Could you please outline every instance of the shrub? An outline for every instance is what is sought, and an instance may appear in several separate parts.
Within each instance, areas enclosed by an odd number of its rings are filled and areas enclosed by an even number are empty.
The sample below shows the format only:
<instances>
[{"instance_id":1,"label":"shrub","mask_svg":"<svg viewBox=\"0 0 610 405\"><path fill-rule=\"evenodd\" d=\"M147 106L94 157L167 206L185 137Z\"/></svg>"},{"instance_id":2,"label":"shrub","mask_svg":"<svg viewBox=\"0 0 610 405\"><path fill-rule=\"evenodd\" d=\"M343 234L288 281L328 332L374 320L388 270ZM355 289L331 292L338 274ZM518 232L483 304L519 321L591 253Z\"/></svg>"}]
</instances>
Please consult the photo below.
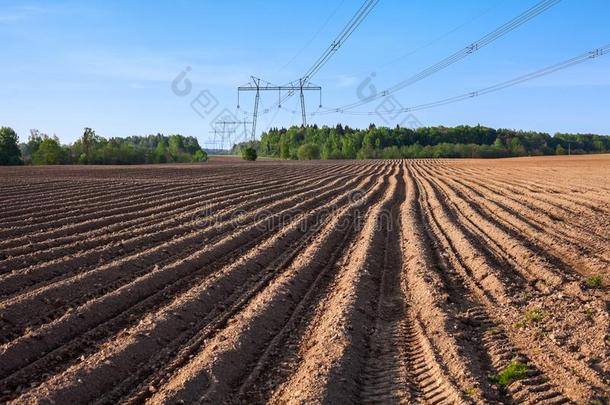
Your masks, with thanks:
<instances>
[{"instance_id":1,"label":"shrub","mask_svg":"<svg viewBox=\"0 0 610 405\"><path fill-rule=\"evenodd\" d=\"M243 160L254 161L256 161L258 156L257 157L257 152L254 148L250 147L246 147L241 150L241 156Z\"/></svg>"},{"instance_id":2,"label":"shrub","mask_svg":"<svg viewBox=\"0 0 610 405\"><path fill-rule=\"evenodd\" d=\"M200 149L201 150L196 151L194 155L193 156L193 161L196 162L205 162L208 160L208 156L206 152Z\"/></svg>"},{"instance_id":3,"label":"shrub","mask_svg":"<svg viewBox=\"0 0 610 405\"><path fill-rule=\"evenodd\" d=\"M297 155L299 160L309 160L320 159L320 150L319 146L311 143L307 143L300 146L298 150Z\"/></svg>"}]
</instances>

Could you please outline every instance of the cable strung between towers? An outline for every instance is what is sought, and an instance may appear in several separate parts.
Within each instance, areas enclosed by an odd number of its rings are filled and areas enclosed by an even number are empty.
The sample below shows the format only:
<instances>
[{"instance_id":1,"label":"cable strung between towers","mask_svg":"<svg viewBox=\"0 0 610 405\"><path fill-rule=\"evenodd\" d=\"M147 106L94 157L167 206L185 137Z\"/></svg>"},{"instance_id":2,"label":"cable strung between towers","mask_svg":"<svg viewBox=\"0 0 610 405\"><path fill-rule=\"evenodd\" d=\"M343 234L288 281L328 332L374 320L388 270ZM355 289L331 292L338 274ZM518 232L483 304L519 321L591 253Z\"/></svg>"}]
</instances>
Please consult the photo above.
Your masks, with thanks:
<instances>
[{"instance_id":1,"label":"cable strung between towers","mask_svg":"<svg viewBox=\"0 0 610 405\"><path fill-rule=\"evenodd\" d=\"M542 0L532 7L516 17L481 38L435 64L404 80L381 92L356 102L327 110L332 111L349 110L369 103L392 94L432 75L463 59L519 27L549 9L558 4L561 0Z\"/></svg>"},{"instance_id":2,"label":"cable strung between towers","mask_svg":"<svg viewBox=\"0 0 610 405\"><path fill-rule=\"evenodd\" d=\"M320 86L314 86L310 85L311 79L329 60L352 34L370 13L375 6L379 3L379 0L365 0L362 5L320 57L316 61L306 72L306 73L297 80L281 86L274 85L259 78L252 76L252 81L246 85L238 87L238 103L237 108L240 108L239 101L239 95L241 91L251 91L255 92L255 98L252 125L252 140L255 140L259 100L261 91L277 91L279 95L277 108L281 108L281 105L297 91L300 93L301 113L303 126L306 126L306 119L304 91L309 90L320 91L320 101L321 99L321 90ZM261 81L268 84L261 86ZM287 92L282 96L281 91Z\"/></svg>"},{"instance_id":3,"label":"cable strung between towers","mask_svg":"<svg viewBox=\"0 0 610 405\"><path fill-rule=\"evenodd\" d=\"M336 113L351 115L390 115L399 112L413 112L438 107L473 98L483 95L502 90L516 85L522 83L539 78L600 57L610 53L610 43L569 59L503 82L474 91L451 97L435 101L403 108L387 112L381 111L352 111L332 110L316 113L310 115L324 115Z\"/></svg>"}]
</instances>

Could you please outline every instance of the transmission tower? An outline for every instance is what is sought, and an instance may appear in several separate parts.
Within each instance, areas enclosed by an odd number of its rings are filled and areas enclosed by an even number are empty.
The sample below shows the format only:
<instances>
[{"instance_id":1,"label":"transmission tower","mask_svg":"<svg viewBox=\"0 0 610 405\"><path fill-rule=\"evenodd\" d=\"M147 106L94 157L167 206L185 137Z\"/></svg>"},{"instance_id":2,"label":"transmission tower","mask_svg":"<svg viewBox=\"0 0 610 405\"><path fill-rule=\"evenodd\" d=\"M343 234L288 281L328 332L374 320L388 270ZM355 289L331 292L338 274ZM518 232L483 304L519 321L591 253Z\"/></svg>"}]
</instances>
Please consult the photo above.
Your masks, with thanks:
<instances>
[{"instance_id":1,"label":"transmission tower","mask_svg":"<svg viewBox=\"0 0 610 405\"><path fill-rule=\"evenodd\" d=\"M252 140L254 140L256 135L256 127L260 95L261 91L271 91L278 92L278 108L281 108L282 96L282 92L286 92L289 96L299 91L300 97L302 120L302 125L305 126L307 124L306 119L306 113L304 91L318 91L320 99L320 108L321 106L321 86L310 85L306 80L302 78L297 82L292 82L288 84L278 86L267 82L263 85L261 85L261 79L251 75L252 81L246 85L238 87L238 103L237 108L240 108L239 100L240 100L240 92L254 91L255 95L253 115L252 126Z\"/></svg>"},{"instance_id":2,"label":"transmission tower","mask_svg":"<svg viewBox=\"0 0 610 405\"><path fill-rule=\"evenodd\" d=\"M248 137L247 128L247 124L251 124L253 121L230 121L222 120L220 121L215 121L213 124L213 129L214 137L215 139L217 134L221 134L221 149L224 149L224 143L226 139L237 132L238 126L243 124L245 141ZM251 140L255 140L253 136L251 136ZM222 129L218 129L219 125ZM229 126L229 128L226 127Z\"/></svg>"},{"instance_id":3,"label":"transmission tower","mask_svg":"<svg viewBox=\"0 0 610 405\"><path fill-rule=\"evenodd\" d=\"M299 92L302 118L302 125L307 126L304 91L319 91L320 99L319 107L322 108L321 95L321 87L317 86L311 85L311 79L329 60L347 40L364 20L377 4L380 0L364 0L364 2L332 42L310 68L298 79L286 85L280 86L274 85L268 82L264 81L265 85L261 86L261 79L251 75L252 81L246 85L238 87L238 99L237 108L240 108L239 101L240 92L245 91L254 91L255 95L252 128L252 137L255 138L260 94L261 91L278 91L278 108L281 108L282 102L289 98L297 92ZM286 92L282 99L282 91ZM559 0L545 0L548 1L561 1Z\"/></svg>"}]
</instances>

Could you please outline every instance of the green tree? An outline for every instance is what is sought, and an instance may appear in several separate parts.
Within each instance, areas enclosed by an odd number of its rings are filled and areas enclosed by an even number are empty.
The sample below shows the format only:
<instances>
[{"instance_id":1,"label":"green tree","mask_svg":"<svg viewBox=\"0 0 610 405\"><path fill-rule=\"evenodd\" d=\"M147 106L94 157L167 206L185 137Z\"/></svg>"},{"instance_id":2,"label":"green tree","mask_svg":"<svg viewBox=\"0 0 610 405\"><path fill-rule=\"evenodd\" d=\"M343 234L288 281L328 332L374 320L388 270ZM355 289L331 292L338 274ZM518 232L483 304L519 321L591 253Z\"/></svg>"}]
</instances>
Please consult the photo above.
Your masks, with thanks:
<instances>
[{"instance_id":1,"label":"green tree","mask_svg":"<svg viewBox=\"0 0 610 405\"><path fill-rule=\"evenodd\" d=\"M35 129L31 129L30 131L30 135L27 143L30 154L34 154L38 149L43 140L48 137L46 134L41 134L39 130Z\"/></svg>"},{"instance_id":2,"label":"green tree","mask_svg":"<svg viewBox=\"0 0 610 405\"><path fill-rule=\"evenodd\" d=\"M254 161L256 161L258 156L257 153L256 149L252 147L243 147L241 151L241 156L243 160Z\"/></svg>"},{"instance_id":3,"label":"green tree","mask_svg":"<svg viewBox=\"0 0 610 405\"><path fill-rule=\"evenodd\" d=\"M320 148L317 144L307 143L300 146L298 150L297 155L299 160L311 160L320 159Z\"/></svg>"},{"instance_id":4,"label":"green tree","mask_svg":"<svg viewBox=\"0 0 610 405\"><path fill-rule=\"evenodd\" d=\"M158 163L166 163L167 161L167 145L165 139L161 138L159 141L155 150L155 161Z\"/></svg>"},{"instance_id":5,"label":"green tree","mask_svg":"<svg viewBox=\"0 0 610 405\"><path fill-rule=\"evenodd\" d=\"M559 144L558 144L555 150L555 154L558 155L566 155L566 150Z\"/></svg>"},{"instance_id":6,"label":"green tree","mask_svg":"<svg viewBox=\"0 0 610 405\"><path fill-rule=\"evenodd\" d=\"M184 148L182 136L178 135L170 135L168 142L168 149L169 155L173 162L179 162L183 160L181 155L183 154L183 148Z\"/></svg>"},{"instance_id":7,"label":"green tree","mask_svg":"<svg viewBox=\"0 0 610 405\"><path fill-rule=\"evenodd\" d=\"M206 152L200 149L198 150L197 150L193 156L193 161L196 162L205 162L208 160L208 156Z\"/></svg>"},{"instance_id":8,"label":"green tree","mask_svg":"<svg viewBox=\"0 0 610 405\"><path fill-rule=\"evenodd\" d=\"M280 141L280 145L279 150L280 148L280 158L285 159L289 159L290 157L290 149L289 145L283 136Z\"/></svg>"},{"instance_id":9,"label":"green tree","mask_svg":"<svg viewBox=\"0 0 610 405\"><path fill-rule=\"evenodd\" d=\"M606 150L606 148L602 140L601 139L597 139L593 141L593 147L596 152L605 152Z\"/></svg>"},{"instance_id":10,"label":"green tree","mask_svg":"<svg viewBox=\"0 0 610 405\"><path fill-rule=\"evenodd\" d=\"M184 150L188 153L193 155L198 152L197 151L201 150L201 148L198 142L197 138L190 136L188 137L183 137L182 141Z\"/></svg>"},{"instance_id":11,"label":"green tree","mask_svg":"<svg viewBox=\"0 0 610 405\"><path fill-rule=\"evenodd\" d=\"M46 137L41 143L37 151L33 155L33 163L37 165L55 165L64 163L64 151L61 146L57 137Z\"/></svg>"},{"instance_id":12,"label":"green tree","mask_svg":"<svg viewBox=\"0 0 610 405\"><path fill-rule=\"evenodd\" d=\"M27 143L21 143L18 145L21 152L22 160L24 164L31 164L32 160L31 152Z\"/></svg>"},{"instance_id":13,"label":"green tree","mask_svg":"<svg viewBox=\"0 0 610 405\"><path fill-rule=\"evenodd\" d=\"M372 125L363 130L354 129L338 125L334 128L326 127L319 128L314 125L308 127L272 128L261 136L262 154L288 159L298 159L298 149L304 144L313 144L319 146L322 159L347 158L356 158L363 159L397 155L397 151L391 147L396 146L402 157L446 157L493 158L531 155L554 154L559 143L565 149L569 144L573 153L597 153L610 150L610 137L590 134L556 134L552 138L549 134L541 132L486 128L482 126L432 127L421 127L414 130L400 127L390 128L376 127Z\"/></svg>"},{"instance_id":14,"label":"green tree","mask_svg":"<svg viewBox=\"0 0 610 405\"><path fill-rule=\"evenodd\" d=\"M82 136L81 141L83 148L83 153L79 157L79 163L83 164L87 163L91 156L91 149L96 137L95 131L90 128L86 127Z\"/></svg>"},{"instance_id":15,"label":"green tree","mask_svg":"<svg viewBox=\"0 0 610 405\"><path fill-rule=\"evenodd\" d=\"M23 163L22 158L21 151L18 145L18 136L12 128L6 127L0 127L0 165L19 165Z\"/></svg>"},{"instance_id":16,"label":"green tree","mask_svg":"<svg viewBox=\"0 0 610 405\"><path fill-rule=\"evenodd\" d=\"M511 152L513 156L522 156L526 154L526 150L520 139L515 137L511 141L511 147L510 145Z\"/></svg>"}]
</instances>

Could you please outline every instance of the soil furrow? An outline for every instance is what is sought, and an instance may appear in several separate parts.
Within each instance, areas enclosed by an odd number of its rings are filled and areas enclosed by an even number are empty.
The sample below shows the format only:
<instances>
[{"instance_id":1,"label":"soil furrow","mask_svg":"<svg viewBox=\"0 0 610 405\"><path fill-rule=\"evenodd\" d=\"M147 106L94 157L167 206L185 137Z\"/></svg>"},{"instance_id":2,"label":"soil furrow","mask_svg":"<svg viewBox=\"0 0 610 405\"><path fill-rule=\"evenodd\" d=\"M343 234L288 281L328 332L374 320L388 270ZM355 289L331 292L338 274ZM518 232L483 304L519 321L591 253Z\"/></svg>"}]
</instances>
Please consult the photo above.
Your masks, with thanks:
<instances>
[{"instance_id":1,"label":"soil furrow","mask_svg":"<svg viewBox=\"0 0 610 405\"><path fill-rule=\"evenodd\" d=\"M263 207L240 217L228 217L225 221L181 239L157 246L145 252L139 253L127 261L112 262L93 270L16 297L1 304L3 319L1 320L3 336L18 334L18 330L28 325L36 325L32 320L54 318L72 310L80 302L90 300L110 292L132 280L150 273L155 273L169 263L180 262L192 252L206 245L211 246L216 240L226 238L226 233L238 227L258 232L255 221L275 220L278 224L284 215L295 214L315 203L329 198L338 191L347 188L357 180L353 179L337 189L327 185L323 190L309 191L301 195L291 196L284 200L276 201L267 207ZM303 201L295 205L294 199ZM24 311L30 315L24 316ZM280 210L277 214L274 210Z\"/></svg>"},{"instance_id":2,"label":"soil furrow","mask_svg":"<svg viewBox=\"0 0 610 405\"><path fill-rule=\"evenodd\" d=\"M585 277L601 273L607 268L607 260L594 254L585 256L588 262L583 262L581 256L587 249L579 249L577 244L573 244L569 237L562 241L546 230L548 226L538 224L520 213L519 209L502 197L480 191L471 191L470 195L477 202L479 207L497 218L497 222L504 224L506 229L512 229L513 234L528 244L530 248L542 256L553 265L556 269L561 270L563 277L572 278L576 276ZM465 181L461 180L454 180L467 190L472 190L472 188L464 185Z\"/></svg>"},{"instance_id":3,"label":"soil furrow","mask_svg":"<svg viewBox=\"0 0 610 405\"><path fill-rule=\"evenodd\" d=\"M576 232L575 229L583 229L579 224L573 222L574 213L570 213L572 218L563 218L549 212L548 207L538 207L532 201L539 201L533 200L524 194L517 198L505 192L494 189L478 181L473 180L471 177L462 181L464 185L472 189L473 187L483 191L488 199L490 194L497 198L512 208L528 221L529 226L539 231L543 231L547 234L561 240L566 244L575 245L582 252L602 263L601 265L605 267L610 266L610 260L608 257L609 248L607 246L608 239L605 237L588 237L582 232ZM565 223L567 227L555 227L557 220ZM600 250L603 254L597 254Z\"/></svg>"},{"instance_id":4,"label":"soil furrow","mask_svg":"<svg viewBox=\"0 0 610 405\"><path fill-rule=\"evenodd\" d=\"M188 403L330 403L523 404L607 403L610 393L610 277L610 155L489 159L434 159L351 161L289 161L260 159L254 163L213 155L207 163L121 166L0 167L0 328L0 403L93 403L97 404Z\"/></svg>"},{"instance_id":5,"label":"soil furrow","mask_svg":"<svg viewBox=\"0 0 610 405\"><path fill-rule=\"evenodd\" d=\"M218 208L216 204L224 202L228 206L227 202L234 201L236 205L240 200L261 195L268 191L286 186L282 183L270 182L267 187L259 188L249 192L244 192L241 187L233 187L229 193L219 193L218 197L207 194L187 205L169 209L163 212L163 217L170 219L164 221L154 216L138 217L129 221L121 221L116 225L110 225L102 227L96 227L91 231L71 234L71 235L43 241L38 243L29 243L26 247L18 246L12 249L5 249L5 255L11 255L11 263L21 261L21 255L31 252L48 257L49 250L58 250L71 246L83 246L83 238L92 239L92 243L98 240L103 241L108 238L120 235L132 235L151 229L162 227L166 222L172 223L184 219L184 214L188 214L190 219L209 214ZM294 185L298 185L308 183L312 185L316 182L333 176L324 176L319 178L306 177L302 180L295 179ZM3 261L1 266L9 266L7 261ZM99 235L103 235L103 238L94 238ZM73 241L72 245L65 245ZM245 190L251 188L246 186ZM196 211L198 209L202 212Z\"/></svg>"},{"instance_id":6,"label":"soil furrow","mask_svg":"<svg viewBox=\"0 0 610 405\"><path fill-rule=\"evenodd\" d=\"M449 242L451 235L445 232L448 243L447 249L456 253L457 267L462 270L461 276L469 280L468 287L477 292L477 296L504 326L512 341L523 353L527 354L536 368L542 370L553 379L557 390L563 391L569 396L575 399L589 398L596 393L603 392L601 379L595 375L595 372L573 355L563 350L557 345L552 343L546 345L547 352L543 353L532 349L539 338L532 336L531 331L522 332L522 327L515 327L529 310L520 299L518 293L509 299L506 295L498 294L497 290L489 290L485 284L479 282L472 275L477 264L471 260L470 256L464 253L461 246L456 250L455 242ZM453 221L447 219L442 219L442 226L446 231ZM567 377L567 363L571 369L572 378ZM593 392L583 388L587 385L595 388ZM528 291L529 297L536 297L536 292ZM520 307L509 306L505 303L518 304ZM557 304L566 301L565 296ZM529 290L528 286L524 286L524 290ZM436 211L443 215L443 211ZM573 378L578 374L578 379ZM430 208L431 212L435 211Z\"/></svg>"},{"instance_id":7,"label":"soil furrow","mask_svg":"<svg viewBox=\"0 0 610 405\"><path fill-rule=\"evenodd\" d=\"M178 327L174 324L169 324L169 330L161 328L161 337L153 343L166 342L169 337L176 333L180 333L182 338L187 335L184 331L189 329L185 326L194 321L203 322L198 320L197 313L192 307L190 310L186 304L190 302L192 306L202 305L202 303L209 302L212 307L217 306L213 312L217 311L225 305L229 307L230 299L235 297L229 293L230 289L235 287L248 279L242 279L249 276L255 278L259 276L258 272L265 261L273 260L273 253L265 250L255 249L255 253L253 253L249 259L242 259L229 267L231 268L237 267L241 272L227 270L225 278L221 277L226 272L212 273L211 278L207 278L205 284L193 283L200 286L195 289L201 289L205 286L210 286L206 299L201 302L197 300L190 299L185 303L177 298L174 299L174 311L169 309L164 311L172 322L177 322L182 326ZM293 228L288 227L287 232L278 234L272 238L273 243L277 243L281 244L275 249L280 252L283 246L290 246L291 240L298 236L302 235L306 228L303 228L304 222L299 221ZM308 218L308 222L319 220L322 215L327 215L331 210L326 208L322 207L311 212ZM58 349L50 353L47 357L53 358L61 355L62 351L65 353L68 349L68 355L73 352L79 353L79 351L73 340L66 348L58 353ZM91 335L80 344L91 344L92 340L99 340L101 334L94 330L87 334ZM177 297L181 296L174 288L173 292L166 287L162 296ZM104 328L100 332L106 336L109 330L117 330L112 326L113 322L103 324ZM348 198L348 196L344 195L329 205L330 209ZM144 335L134 332L128 334L135 336L139 339L142 338L151 340ZM49 364L33 364L38 370L44 370ZM370 184L370 180L366 180L361 182L359 187L365 187ZM12 380L13 386L20 381L13 377ZM138 308L138 313L142 313L146 307ZM137 327L148 324L144 321L141 321ZM183 283L187 286L193 286L192 279L191 282ZM132 322L133 314L132 312L128 319ZM120 318L125 318L127 314L123 313ZM224 294L228 295L227 299L223 299ZM185 296L192 296L192 294L186 293ZM256 241L264 245L266 242ZM165 344L165 350L170 351ZM149 312L154 308L148 307ZM149 298L139 304L145 303ZM224 304L217 304L224 301ZM199 312L203 309L199 307ZM114 347L114 342L110 344ZM238 277L242 277L241 281Z\"/></svg>"},{"instance_id":8,"label":"soil furrow","mask_svg":"<svg viewBox=\"0 0 610 405\"><path fill-rule=\"evenodd\" d=\"M236 205L241 213L273 200L284 198L292 193L298 194L327 184L334 179L326 178L318 181L308 181L305 187L298 187L301 183L296 183L294 190L275 193L269 193L274 189L268 189L252 194L245 194L204 202L202 210L188 211L185 216L153 224L150 229L135 229L132 237L128 238L121 234L116 242L109 245L107 240L99 241L95 239L88 243L78 243L76 248L81 248L85 245L93 245L94 247L80 252L75 252L71 257L60 260L53 260L44 251L39 253L44 257L52 260L48 263L43 262L32 267L5 275L0 276L0 295L6 295L12 291L5 291L5 285L10 285L14 292L26 286L31 286L40 281L55 279L59 276L71 274L71 269L78 269L79 274L85 272L92 266L100 265L105 257L111 257L115 260L127 257L134 252L143 250L171 239L179 238L195 230L211 226L229 216L235 215L235 208L231 214L230 208ZM94 248L104 241L106 246L100 248ZM56 252L61 253L63 248L57 248ZM268 195L261 196L264 192Z\"/></svg>"},{"instance_id":9,"label":"soil furrow","mask_svg":"<svg viewBox=\"0 0 610 405\"><path fill-rule=\"evenodd\" d=\"M533 211L541 214L550 221L554 225L559 221L570 224L570 227L574 227L591 234L594 230L590 225L589 221L599 221L599 216L593 211L584 208L582 205L570 203L555 190L545 191L543 194L537 193L533 195L524 191L509 181L485 178L484 173L478 173L473 176L464 176L460 175L451 177L456 177L465 178L473 182L476 187L480 186L485 187L493 185L498 188L490 188L490 192L501 193L509 198L526 203ZM602 233L598 232L594 232L595 238L606 242L610 242L610 238ZM441 171L436 171L446 175L449 173L445 168Z\"/></svg>"},{"instance_id":10,"label":"soil furrow","mask_svg":"<svg viewBox=\"0 0 610 405\"><path fill-rule=\"evenodd\" d=\"M68 375L63 375L60 380L54 381L50 381L36 391L45 392L50 387L54 387L47 393L52 398L61 398L67 401L75 395L78 397L82 397L82 395L95 395L90 391L103 384L104 384L104 380L100 381L94 376L99 376L103 369L109 366L100 367L104 364L96 363L95 367L88 369L85 367L78 367L72 370L70 370ZM286 293L290 290L295 294L299 294L302 290L299 286L301 286L303 282L307 282L315 273L308 265L303 271L295 273L294 271L289 270L290 275L283 274L277 279L272 282L270 286L269 286L256 296L268 297L268 290L279 283L283 285L288 280L292 280L292 283L288 284L289 286L288 290L282 291L282 296L287 297ZM272 302L279 304L284 311L291 307L287 305L282 300L279 300L277 295L272 294L269 298L272 298ZM209 331L214 333L210 339L214 340L218 340L219 344L225 344L226 339L220 339L218 335L219 331ZM81 376L81 379L84 379L90 383L85 385L80 383L70 376L75 373ZM198 392L200 392L205 388L200 386L196 385L192 387ZM240 321L229 322L231 328L235 328ZM205 347L204 352L215 346L208 342ZM261 333L255 330L259 328L250 328L247 333ZM232 369L226 371L232 373L239 372L240 368L234 368ZM332 244L324 244L323 249L321 250L331 249ZM268 328L265 329L264 322L262 326L264 331L263 335L268 332ZM255 306L253 307L258 309L258 305L251 303L247 307ZM245 310L240 312L238 319L242 318ZM202 354L199 354L191 363L197 361ZM273 317L274 322L279 322L282 320L275 317ZM227 384L230 382L223 379L222 384ZM242 336L244 341L251 341ZM292 264L291 269L295 267L297 264ZM253 350L255 348L249 346L249 350ZM161 389L155 396L162 392ZM300 275L305 278L302 279L298 276ZM259 301L255 297L254 302ZM323 235L329 232L326 230ZM240 361L244 362L243 357ZM297 299L296 296L291 298ZM315 241L319 241L317 237ZM344 234L345 230L341 233ZM81 369L83 371L77 371Z\"/></svg>"},{"instance_id":11,"label":"soil furrow","mask_svg":"<svg viewBox=\"0 0 610 405\"><path fill-rule=\"evenodd\" d=\"M470 359L476 363L473 368L477 369L479 374L478 385L470 387L471 392L481 395L485 402L495 401L506 402L519 402L535 398L538 392L544 391L558 399L563 398L549 383L544 387L532 384L518 399L514 396L516 392L511 384L508 391L498 391L498 387L490 385L485 376L496 376L511 363L517 361L527 365L530 373L538 375L543 375L525 357L516 350L501 332L501 328L494 322L486 311L478 296L472 294L466 287L467 283L461 275L467 273L466 266L458 251L443 232L440 223L432 211L427 194L426 187L420 187L422 183L432 181L420 174L416 180L426 202L424 206L425 215L429 218L428 222L431 226L426 232L435 245L442 247L443 254L435 250L436 261L439 277L443 284L443 289L449 296L455 312L454 318L459 321L458 336L463 351L468 353ZM483 342L486 351L482 352L478 349Z\"/></svg>"}]
</instances>

